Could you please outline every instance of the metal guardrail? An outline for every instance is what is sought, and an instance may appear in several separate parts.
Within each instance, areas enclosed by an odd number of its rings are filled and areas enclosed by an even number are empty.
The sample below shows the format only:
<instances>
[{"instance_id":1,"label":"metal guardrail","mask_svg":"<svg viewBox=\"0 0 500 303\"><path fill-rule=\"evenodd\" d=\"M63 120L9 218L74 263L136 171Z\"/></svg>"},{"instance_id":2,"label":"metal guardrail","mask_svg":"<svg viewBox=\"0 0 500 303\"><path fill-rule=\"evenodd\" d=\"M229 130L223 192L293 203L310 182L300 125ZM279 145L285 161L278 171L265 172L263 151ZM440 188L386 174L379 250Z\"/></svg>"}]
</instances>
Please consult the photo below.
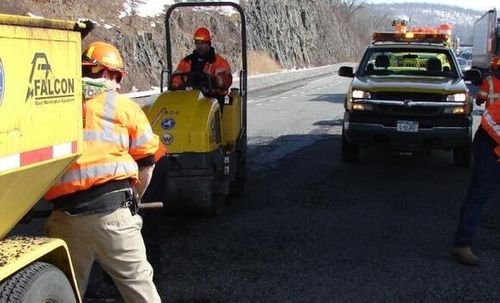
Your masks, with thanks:
<instances>
[{"instance_id":1,"label":"metal guardrail","mask_svg":"<svg viewBox=\"0 0 500 303\"><path fill-rule=\"evenodd\" d=\"M124 95L131 99L149 97L154 95L158 95L160 92L159 88L155 88L155 89L147 91L141 91L125 93Z\"/></svg>"},{"instance_id":2,"label":"metal guardrail","mask_svg":"<svg viewBox=\"0 0 500 303\"><path fill-rule=\"evenodd\" d=\"M341 63L332 65L319 67L303 69L292 70L281 72L266 74L256 75L248 77L248 91L250 92L263 89L272 86L309 78L330 73L335 74L340 65L350 64L352 63ZM154 90L125 93L124 95L132 99L141 99L151 97L160 94L160 88L154 88ZM239 78L234 78L232 87L239 87ZM287 76L284 76L285 72Z\"/></svg>"}]
</instances>

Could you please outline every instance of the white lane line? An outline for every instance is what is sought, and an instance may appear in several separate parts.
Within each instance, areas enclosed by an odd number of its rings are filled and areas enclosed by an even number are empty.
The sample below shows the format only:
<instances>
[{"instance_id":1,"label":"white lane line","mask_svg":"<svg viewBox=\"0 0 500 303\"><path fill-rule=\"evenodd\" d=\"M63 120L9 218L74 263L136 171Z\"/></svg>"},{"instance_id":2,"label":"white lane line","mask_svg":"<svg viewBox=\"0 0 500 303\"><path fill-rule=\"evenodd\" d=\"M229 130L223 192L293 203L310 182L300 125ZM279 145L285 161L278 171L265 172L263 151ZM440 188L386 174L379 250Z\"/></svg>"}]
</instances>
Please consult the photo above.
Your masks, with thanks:
<instances>
[{"instance_id":1,"label":"white lane line","mask_svg":"<svg viewBox=\"0 0 500 303\"><path fill-rule=\"evenodd\" d=\"M330 78L333 78L337 75L334 75L326 77L311 81L310 84L313 83L319 82L321 81L325 81Z\"/></svg>"}]
</instances>

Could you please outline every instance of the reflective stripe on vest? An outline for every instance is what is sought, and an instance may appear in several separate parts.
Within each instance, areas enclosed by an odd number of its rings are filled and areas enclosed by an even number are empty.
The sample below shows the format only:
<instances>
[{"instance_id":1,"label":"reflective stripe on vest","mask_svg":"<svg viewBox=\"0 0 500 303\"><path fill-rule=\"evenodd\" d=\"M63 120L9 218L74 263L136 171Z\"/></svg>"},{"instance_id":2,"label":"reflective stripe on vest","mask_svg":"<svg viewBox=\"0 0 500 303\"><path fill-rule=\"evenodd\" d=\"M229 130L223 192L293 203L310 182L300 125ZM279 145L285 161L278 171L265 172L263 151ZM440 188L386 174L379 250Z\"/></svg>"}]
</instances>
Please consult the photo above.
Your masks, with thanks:
<instances>
[{"instance_id":1,"label":"reflective stripe on vest","mask_svg":"<svg viewBox=\"0 0 500 303\"><path fill-rule=\"evenodd\" d=\"M149 130L141 133L139 138L134 139L128 132L128 125L123 125L120 121L121 110L129 111L129 109L117 108L117 94L112 92L107 92L106 95L98 95L93 100L93 110L99 110L102 106L102 111L92 119L87 120L86 130L84 131L83 154L58 181L49 191L46 195L46 199L50 200L66 194L81 190L85 190L93 186L105 183L112 180L136 179L138 175L138 165L130 153L130 145L141 147L141 142L148 143L148 138L154 140L154 134Z\"/></svg>"},{"instance_id":2,"label":"reflective stripe on vest","mask_svg":"<svg viewBox=\"0 0 500 303\"><path fill-rule=\"evenodd\" d=\"M152 129L148 129L142 136L134 140L133 138L132 141L129 147L130 149L134 149L139 147L140 146L145 144L150 141L154 138L154 134L152 131Z\"/></svg>"},{"instance_id":3,"label":"reflective stripe on vest","mask_svg":"<svg viewBox=\"0 0 500 303\"><path fill-rule=\"evenodd\" d=\"M492 129L496 134L497 137L500 138L500 126L493 118L490 114L488 110L485 110L483 114L484 121L486 122L488 127Z\"/></svg>"},{"instance_id":4,"label":"reflective stripe on vest","mask_svg":"<svg viewBox=\"0 0 500 303\"><path fill-rule=\"evenodd\" d=\"M116 106L116 94L112 92L108 92L106 96L104 107L103 118L104 118L103 125L103 129L100 131L96 131L84 130L84 136L83 134L84 141L98 141L112 143L119 143L123 148L127 148L129 145L129 138L127 134L127 136L115 134L113 130L114 123L113 125Z\"/></svg>"},{"instance_id":5,"label":"reflective stripe on vest","mask_svg":"<svg viewBox=\"0 0 500 303\"><path fill-rule=\"evenodd\" d=\"M492 139L494 139L497 144L500 144L500 102L496 102L500 100L500 93L494 91L500 89L499 83L496 83L498 87L495 87L495 80L491 76L487 76L486 80L488 87L488 91L486 104L486 108L482 116L481 125L486 131ZM485 86L482 86L484 89L481 91L484 92ZM482 92L480 96L484 96L483 93Z\"/></svg>"},{"instance_id":6,"label":"reflective stripe on vest","mask_svg":"<svg viewBox=\"0 0 500 303\"><path fill-rule=\"evenodd\" d=\"M128 175L138 171L138 167L136 163L126 162L119 163L114 163L96 166L87 167L72 171L67 172L61 179L57 184L67 183L93 178L97 178L101 176L114 175Z\"/></svg>"},{"instance_id":7,"label":"reflective stripe on vest","mask_svg":"<svg viewBox=\"0 0 500 303\"><path fill-rule=\"evenodd\" d=\"M493 78L490 76L489 75L486 79L488 84L488 93L485 95L483 90L481 90L477 93L484 97L486 97L491 106L491 104L492 104L499 99L500 99L500 93L495 93L494 89L494 85Z\"/></svg>"}]
</instances>

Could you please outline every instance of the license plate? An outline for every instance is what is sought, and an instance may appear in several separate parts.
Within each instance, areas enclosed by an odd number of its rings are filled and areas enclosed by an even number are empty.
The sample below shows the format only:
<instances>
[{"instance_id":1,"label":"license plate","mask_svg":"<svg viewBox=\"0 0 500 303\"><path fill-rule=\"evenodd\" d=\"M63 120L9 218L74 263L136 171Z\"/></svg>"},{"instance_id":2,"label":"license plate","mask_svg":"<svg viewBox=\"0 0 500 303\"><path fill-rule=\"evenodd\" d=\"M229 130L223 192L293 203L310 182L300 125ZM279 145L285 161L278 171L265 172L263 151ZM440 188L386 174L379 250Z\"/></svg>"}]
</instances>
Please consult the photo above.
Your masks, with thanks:
<instances>
[{"instance_id":1,"label":"license plate","mask_svg":"<svg viewBox=\"0 0 500 303\"><path fill-rule=\"evenodd\" d=\"M418 129L419 125L417 121L407 121L399 120L401 121L397 121L397 131L400 132L409 132L413 133L418 132Z\"/></svg>"}]
</instances>

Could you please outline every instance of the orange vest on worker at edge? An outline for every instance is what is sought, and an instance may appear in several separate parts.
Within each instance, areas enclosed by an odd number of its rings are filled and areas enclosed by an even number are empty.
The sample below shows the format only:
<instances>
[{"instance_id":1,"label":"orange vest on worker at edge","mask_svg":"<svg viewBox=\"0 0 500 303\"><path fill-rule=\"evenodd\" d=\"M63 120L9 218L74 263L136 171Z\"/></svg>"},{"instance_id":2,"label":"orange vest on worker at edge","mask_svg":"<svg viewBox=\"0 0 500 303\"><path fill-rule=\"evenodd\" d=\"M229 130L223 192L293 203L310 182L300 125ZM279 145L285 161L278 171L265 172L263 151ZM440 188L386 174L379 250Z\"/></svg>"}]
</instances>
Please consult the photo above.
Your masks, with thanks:
<instances>
[{"instance_id":1,"label":"orange vest on worker at edge","mask_svg":"<svg viewBox=\"0 0 500 303\"><path fill-rule=\"evenodd\" d=\"M497 144L495 151L496 155L500 157L500 79L493 76L489 76L484 79L480 89L477 95L478 99L486 101L485 110L482 116L481 121L481 127L485 129L491 138L492 137Z\"/></svg>"},{"instance_id":2,"label":"orange vest on worker at edge","mask_svg":"<svg viewBox=\"0 0 500 303\"><path fill-rule=\"evenodd\" d=\"M113 180L124 180L129 179L133 182L138 181L138 166L136 161L155 154L158 149L159 139L152 131L150 124L140 106L126 97L111 91L106 91L86 101L86 112L84 132L83 136L82 155L46 194L44 199L51 200L61 196L88 189L94 186L106 183Z\"/></svg>"},{"instance_id":3,"label":"orange vest on worker at edge","mask_svg":"<svg viewBox=\"0 0 500 303\"><path fill-rule=\"evenodd\" d=\"M203 72L213 77L220 77L222 80L222 87L213 87L214 92L220 95L228 95L228 90L232 83L232 79L231 68L229 64L223 57L218 54L217 55L212 47L206 61L203 66ZM186 73L192 71L193 64L192 60L197 57L196 52L182 59L179 63L174 73L177 72ZM182 77L175 77L175 75L172 79L172 83L174 87L181 87L184 83Z\"/></svg>"}]
</instances>

